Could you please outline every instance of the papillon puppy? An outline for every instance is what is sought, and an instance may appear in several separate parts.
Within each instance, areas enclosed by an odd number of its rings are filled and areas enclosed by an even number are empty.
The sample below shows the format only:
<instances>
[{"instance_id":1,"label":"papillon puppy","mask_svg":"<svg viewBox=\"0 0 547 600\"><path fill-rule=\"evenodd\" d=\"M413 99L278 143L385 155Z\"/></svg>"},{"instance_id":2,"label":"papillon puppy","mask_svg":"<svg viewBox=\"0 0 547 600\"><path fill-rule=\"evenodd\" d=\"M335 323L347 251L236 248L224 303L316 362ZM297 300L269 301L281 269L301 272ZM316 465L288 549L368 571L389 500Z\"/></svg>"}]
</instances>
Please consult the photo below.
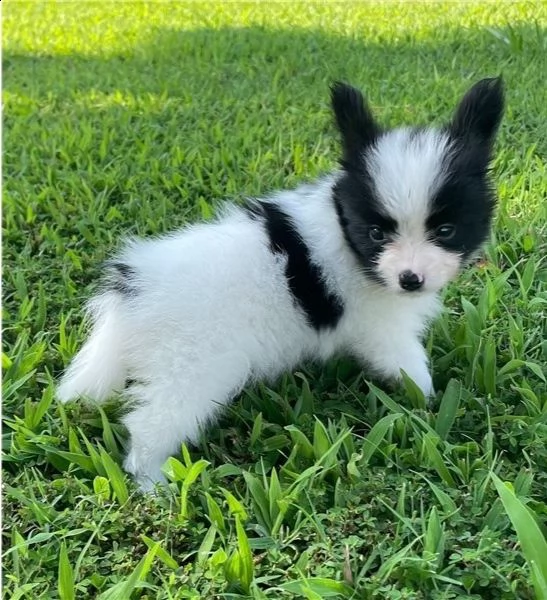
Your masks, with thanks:
<instances>
[{"instance_id":1,"label":"papillon puppy","mask_svg":"<svg viewBox=\"0 0 547 600\"><path fill-rule=\"evenodd\" d=\"M57 389L61 402L83 397L100 403L119 391L129 407L123 419L131 437L125 466L144 490L163 480L161 468L168 457L180 449L181 442L195 442L202 426L210 422L249 382L273 379L307 360L324 361L341 352L354 356L370 374L386 380L401 380L403 370L429 398L434 394L427 358L421 339L440 308L439 292L476 253L489 234L496 198L489 176L494 140L503 112L503 84L498 77L477 82L460 101L450 122L442 127L381 128L359 90L339 82L331 87L331 103L343 146L339 169L315 182L241 205L227 204L214 222L195 224L156 239L129 241L107 265L101 291L88 304L92 325L89 338L68 367Z\"/></svg>"}]
</instances>

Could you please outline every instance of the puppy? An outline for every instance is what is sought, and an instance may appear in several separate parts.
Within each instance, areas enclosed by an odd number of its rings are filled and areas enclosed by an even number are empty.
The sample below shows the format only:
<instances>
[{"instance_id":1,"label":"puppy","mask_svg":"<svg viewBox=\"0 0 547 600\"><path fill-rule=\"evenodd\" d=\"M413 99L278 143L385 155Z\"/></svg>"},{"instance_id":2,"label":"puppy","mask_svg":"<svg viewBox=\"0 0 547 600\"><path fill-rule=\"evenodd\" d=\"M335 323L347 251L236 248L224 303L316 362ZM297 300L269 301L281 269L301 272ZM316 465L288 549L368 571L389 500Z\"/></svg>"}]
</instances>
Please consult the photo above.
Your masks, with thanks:
<instances>
[{"instance_id":1,"label":"puppy","mask_svg":"<svg viewBox=\"0 0 547 600\"><path fill-rule=\"evenodd\" d=\"M376 122L360 91L339 82L331 88L331 101L342 142L341 168L313 183L238 206L229 203L215 222L193 225L158 239L130 241L108 265L101 292L88 304L92 323L91 335L67 369L57 391L62 403L82 396L100 403L119 390L131 408L124 418L131 439L125 467L145 490L162 480L162 463L185 442L196 441L201 426L208 422L251 380L273 379L307 359L325 360L339 352L350 353L378 377L399 381L403 369L428 397L434 394L426 353L420 339L440 308L439 291L464 267L488 236L496 198L488 176L493 144L503 111L503 86L500 79L485 79L475 84L461 100L450 123L440 129L431 127L384 129Z\"/></svg>"}]
</instances>

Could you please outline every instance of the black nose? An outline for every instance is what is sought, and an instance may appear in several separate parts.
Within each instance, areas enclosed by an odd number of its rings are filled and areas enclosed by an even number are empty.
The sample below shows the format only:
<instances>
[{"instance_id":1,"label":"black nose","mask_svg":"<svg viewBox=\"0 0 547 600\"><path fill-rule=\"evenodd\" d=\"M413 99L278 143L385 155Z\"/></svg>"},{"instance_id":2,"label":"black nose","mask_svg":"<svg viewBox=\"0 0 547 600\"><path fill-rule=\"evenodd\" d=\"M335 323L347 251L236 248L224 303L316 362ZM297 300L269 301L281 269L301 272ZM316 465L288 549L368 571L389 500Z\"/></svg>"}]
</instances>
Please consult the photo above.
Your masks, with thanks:
<instances>
[{"instance_id":1,"label":"black nose","mask_svg":"<svg viewBox=\"0 0 547 600\"><path fill-rule=\"evenodd\" d=\"M402 289L409 291L414 291L419 289L423 286L424 280L421 276L409 270L406 270L399 275L399 283Z\"/></svg>"}]
</instances>

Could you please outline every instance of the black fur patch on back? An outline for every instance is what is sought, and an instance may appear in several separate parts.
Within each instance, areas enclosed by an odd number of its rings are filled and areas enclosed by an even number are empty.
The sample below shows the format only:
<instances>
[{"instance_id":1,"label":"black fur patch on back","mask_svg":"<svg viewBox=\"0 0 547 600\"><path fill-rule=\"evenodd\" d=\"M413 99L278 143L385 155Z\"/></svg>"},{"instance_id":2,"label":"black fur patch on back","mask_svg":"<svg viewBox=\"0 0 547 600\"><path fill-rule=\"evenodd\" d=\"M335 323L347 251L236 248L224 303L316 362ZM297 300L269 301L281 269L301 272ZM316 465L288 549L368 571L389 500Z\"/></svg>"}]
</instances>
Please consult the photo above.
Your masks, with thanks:
<instances>
[{"instance_id":1,"label":"black fur patch on back","mask_svg":"<svg viewBox=\"0 0 547 600\"><path fill-rule=\"evenodd\" d=\"M297 304L302 308L305 313L309 324L317 330L335 327L343 314L344 308L342 299L327 289L320 267L313 263L311 259L309 249L302 239L290 217L274 204L266 202L262 203L257 202L245 207L251 218L258 218L262 219L270 241L270 246L273 253L283 253L287 258L285 274L290 290Z\"/></svg>"},{"instance_id":2,"label":"black fur patch on back","mask_svg":"<svg viewBox=\"0 0 547 600\"><path fill-rule=\"evenodd\" d=\"M105 287L111 291L115 291L126 297L132 297L138 294L138 289L136 283L136 273L134 268L124 263L115 260L106 262L107 274L105 281Z\"/></svg>"}]
</instances>

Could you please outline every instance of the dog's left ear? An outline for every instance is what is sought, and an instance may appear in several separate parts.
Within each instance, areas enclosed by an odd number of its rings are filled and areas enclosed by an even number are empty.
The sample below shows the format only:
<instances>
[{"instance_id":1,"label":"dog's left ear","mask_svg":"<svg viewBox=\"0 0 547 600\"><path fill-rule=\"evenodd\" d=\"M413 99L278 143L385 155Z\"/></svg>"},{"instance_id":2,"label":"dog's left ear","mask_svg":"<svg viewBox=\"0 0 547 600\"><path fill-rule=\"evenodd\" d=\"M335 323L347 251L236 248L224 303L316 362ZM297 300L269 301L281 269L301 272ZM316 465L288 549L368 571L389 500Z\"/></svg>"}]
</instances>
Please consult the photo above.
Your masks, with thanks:
<instances>
[{"instance_id":1,"label":"dog's left ear","mask_svg":"<svg viewBox=\"0 0 547 600\"><path fill-rule=\"evenodd\" d=\"M491 146L502 118L504 107L504 87L501 77L484 79L472 86L463 98L457 108L452 122L450 126L451 133L456 137L466 139L477 139Z\"/></svg>"},{"instance_id":2,"label":"dog's left ear","mask_svg":"<svg viewBox=\"0 0 547 600\"><path fill-rule=\"evenodd\" d=\"M368 106L365 101L361 92L350 85L340 82L335 82L331 87L331 101L338 128L341 134L344 153L344 161L355 162L361 154L365 147L374 141L379 134L380 130L376 123Z\"/></svg>"}]
</instances>

